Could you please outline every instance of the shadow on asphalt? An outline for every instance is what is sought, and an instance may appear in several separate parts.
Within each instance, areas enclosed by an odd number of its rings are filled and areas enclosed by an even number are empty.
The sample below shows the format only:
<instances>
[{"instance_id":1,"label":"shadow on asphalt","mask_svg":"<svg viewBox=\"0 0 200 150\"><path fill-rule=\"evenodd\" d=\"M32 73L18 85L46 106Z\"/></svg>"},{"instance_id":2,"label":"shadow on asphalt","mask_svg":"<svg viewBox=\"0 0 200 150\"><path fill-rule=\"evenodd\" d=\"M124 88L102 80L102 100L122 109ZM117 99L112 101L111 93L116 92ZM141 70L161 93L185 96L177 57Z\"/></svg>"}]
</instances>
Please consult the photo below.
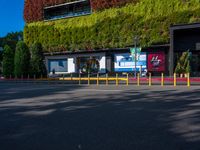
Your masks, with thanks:
<instances>
[{"instance_id":1,"label":"shadow on asphalt","mask_svg":"<svg viewBox=\"0 0 200 150\"><path fill-rule=\"evenodd\" d=\"M188 91L163 90L157 91L146 90L142 91L135 89L124 90L115 92L102 92L97 90L92 92L84 91L85 87L73 86L56 86L48 88L44 85L38 86L34 85L30 87L33 90L28 90L28 86L20 85L14 87L9 85L4 88L0 87L1 91L0 100L0 149L3 150L85 150L200 150L200 90L195 89Z\"/></svg>"}]
</instances>

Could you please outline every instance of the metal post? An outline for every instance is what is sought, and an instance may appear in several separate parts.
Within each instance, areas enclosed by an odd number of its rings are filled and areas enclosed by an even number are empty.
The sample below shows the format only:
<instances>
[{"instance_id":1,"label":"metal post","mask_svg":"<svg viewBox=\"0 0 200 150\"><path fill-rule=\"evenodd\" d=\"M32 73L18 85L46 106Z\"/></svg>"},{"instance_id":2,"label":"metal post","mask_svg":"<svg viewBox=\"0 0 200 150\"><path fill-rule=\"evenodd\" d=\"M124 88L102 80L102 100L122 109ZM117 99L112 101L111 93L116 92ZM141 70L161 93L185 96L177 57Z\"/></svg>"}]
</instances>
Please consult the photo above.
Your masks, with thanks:
<instances>
[{"instance_id":1,"label":"metal post","mask_svg":"<svg viewBox=\"0 0 200 150\"><path fill-rule=\"evenodd\" d=\"M126 84L128 87L129 83L129 74L127 72L127 79Z\"/></svg>"},{"instance_id":2,"label":"metal post","mask_svg":"<svg viewBox=\"0 0 200 150\"><path fill-rule=\"evenodd\" d=\"M81 85L81 74L79 72L79 85Z\"/></svg>"},{"instance_id":3,"label":"metal post","mask_svg":"<svg viewBox=\"0 0 200 150\"><path fill-rule=\"evenodd\" d=\"M120 85L119 84L118 77L118 72L116 75L116 86Z\"/></svg>"},{"instance_id":4,"label":"metal post","mask_svg":"<svg viewBox=\"0 0 200 150\"><path fill-rule=\"evenodd\" d=\"M137 77L137 86L140 86L140 74L138 72Z\"/></svg>"},{"instance_id":5,"label":"metal post","mask_svg":"<svg viewBox=\"0 0 200 150\"><path fill-rule=\"evenodd\" d=\"M161 76L161 86L164 86L164 73L162 73Z\"/></svg>"},{"instance_id":6,"label":"metal post","mask_svg":"<svg viewBox=\"0 0 200 150\"><path fill-rule=\"evenodd\" d=\"M150 72L149 75L149 86L152 86L152 76Z\"/></svg>"},{"instance_id":7,"label":"metal post","mask_svg":"<svg viewBox=\"0 0 200 150\"><path fill-rule=\"evenodd\" d=\"M134 39L135 45L134 43L135 47L135 79L137 76L137 69L136 71L137 63L137 37L136 35Z\"/></svg>"},{"instance_id":8,"label":"metal post","mask_svg":"<svg viewBox=\"0 0 200 150\"><path fill-rule=\"evenodd\" d=\"M97 73L97 86L99 86L99 73Z\"/></svg>"},{"instance_id":9,"label":"metal post","mask_svg":"<svg viewBox=\"0 0 200 150\"><path fill-rule=\"evenodd\" d=\"M90 74L88 72L88 85L90 85Z\"/></svg>"},{"instance_id":10,"label":"metal post","mask_svg":"<svg viewBox=\"0 0 200 150\"><path fill-rule=\"evenodd\" d=\"M177 85L176 74L176 73L174 73L174 87L178 86Z\"/></svg>"},{"instance_id":11,"label":"metal post","mask_svg":"<svg viewBox=\"0 0 200 150\"><path fill-rule=\"evenodd\" d=\"M190 81L190 73L188 73L187 76L187 87L190 87L191 86Z\"/></svg>"},{"instance_id":12,"label":"metal post","mask_svg":"<svg viewBox=\"0 0 200 150\"><path fill-rule=\"evenodd\" d=\"M106 74L106 85L108 85L108 74Z\"/></svg>"},{"instance_id":13,"label":"metal post","mask_svg":"<svg viewBox=\"0 0 200 150\"><path fill-rule=\"evenodd\" d=\"M71 80L72 82L73 77L72 73L70 74Z\"/></svg>"}]
</instances>

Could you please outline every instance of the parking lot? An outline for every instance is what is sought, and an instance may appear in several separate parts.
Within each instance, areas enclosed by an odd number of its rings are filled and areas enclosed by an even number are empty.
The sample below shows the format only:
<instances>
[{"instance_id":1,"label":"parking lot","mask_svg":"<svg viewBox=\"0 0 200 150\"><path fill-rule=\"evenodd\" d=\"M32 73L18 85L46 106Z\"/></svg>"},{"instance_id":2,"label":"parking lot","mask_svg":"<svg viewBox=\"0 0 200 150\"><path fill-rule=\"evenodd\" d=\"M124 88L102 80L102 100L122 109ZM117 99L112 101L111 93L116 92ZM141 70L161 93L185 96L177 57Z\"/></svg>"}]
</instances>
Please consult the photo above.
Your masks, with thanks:
<instances>
[{"instance_id":1,"label":"parking lot","mask_svg":"<svg viewBox=\"0 0 200 150\"><path fill-rule=\"evenodd\" d=\"M145 86L119 86L111 85L107 86L103 85L98 86L94 85L89 86L85 85L50 84L44 83L30 83L0 82L0 150L200 150L200 88L197 86L188 88L184 86L175 87L171 86L162 87L158 86L149 87Z\"/></svg>"}]
</instances>

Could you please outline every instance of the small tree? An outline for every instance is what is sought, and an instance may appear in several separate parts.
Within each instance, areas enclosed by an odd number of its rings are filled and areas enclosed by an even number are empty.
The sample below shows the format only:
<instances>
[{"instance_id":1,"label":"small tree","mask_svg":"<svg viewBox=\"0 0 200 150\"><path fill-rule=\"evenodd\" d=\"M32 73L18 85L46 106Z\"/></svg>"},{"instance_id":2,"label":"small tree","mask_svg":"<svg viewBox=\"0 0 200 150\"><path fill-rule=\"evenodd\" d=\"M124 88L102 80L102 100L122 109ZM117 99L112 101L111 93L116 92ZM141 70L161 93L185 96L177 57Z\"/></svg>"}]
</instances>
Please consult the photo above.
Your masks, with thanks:
<instances>
[{"instance_id":1,"label":"small tree","mask_svg":"<svg viewBox=\"0 0 200 150\"><path fill-rule=\"evenodd\" d=\"M24 42L21 41L17 43L16 49L14 63L15 61L14 66L15 66L14 70L15 76L20 77L21 75L26 76L29 74L30 68L30 54L29 50L27 46Z\"/></svg>"},{"instance_id":2,"label":"small tree","mask_svg":"<svg viewBox=\"0 0 200 150\"><path fill-rule=\"evenodd\" d=\"M190 73L190 54L188 50L187 52L183 52L180 58L178 59L176 68L175 69L175 73L181 74L186 73Z\"/></svg>"},{"instance_id":3,"label":"small tree","mask_svg":"<svg viewBox=\"0 0 200 150\"><path fill-rule=\"evenodd\" d=\"M8 78L10 75L13 76L14 70L14 52L7 44L4 48L3 55L3 73L4 77Z\"/></svg>"},{"instance_id":4,"label":"small tree","mask_svg":"<svg viewBox=\"0 0 200 150\"><path fill-rule=\"evenodd\" d=\"M33 44L30 49L31 53L31 63L30 61L31 67L31 74L34 75L35 75L39 77L41 75L46 75L46 69L43 59L44 61L43 49L41 44L36 42L36 43Z\"/></svg>"}]
</instances>

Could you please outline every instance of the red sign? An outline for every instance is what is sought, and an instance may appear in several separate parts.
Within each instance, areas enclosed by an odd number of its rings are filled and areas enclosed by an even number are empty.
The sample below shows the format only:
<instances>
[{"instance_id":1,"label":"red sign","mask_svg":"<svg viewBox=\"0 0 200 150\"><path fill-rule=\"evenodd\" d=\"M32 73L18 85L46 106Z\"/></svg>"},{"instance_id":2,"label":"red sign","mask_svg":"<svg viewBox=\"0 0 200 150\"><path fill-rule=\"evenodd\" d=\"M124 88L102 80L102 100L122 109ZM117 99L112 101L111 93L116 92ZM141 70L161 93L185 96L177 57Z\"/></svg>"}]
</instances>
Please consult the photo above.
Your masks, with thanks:
<instances>
[{"instance_id":1,"label":"red sign","mask_svg":"<svg viewBox=\"0 0 200 150\"><path fill-rule=\"evenodd\" d=\"M156 52L152 53L149 53L148 56L148 71L153 72L151 71L164 72L165 70L165 53L163 52Z\"/></svg>"}]
</instances>

